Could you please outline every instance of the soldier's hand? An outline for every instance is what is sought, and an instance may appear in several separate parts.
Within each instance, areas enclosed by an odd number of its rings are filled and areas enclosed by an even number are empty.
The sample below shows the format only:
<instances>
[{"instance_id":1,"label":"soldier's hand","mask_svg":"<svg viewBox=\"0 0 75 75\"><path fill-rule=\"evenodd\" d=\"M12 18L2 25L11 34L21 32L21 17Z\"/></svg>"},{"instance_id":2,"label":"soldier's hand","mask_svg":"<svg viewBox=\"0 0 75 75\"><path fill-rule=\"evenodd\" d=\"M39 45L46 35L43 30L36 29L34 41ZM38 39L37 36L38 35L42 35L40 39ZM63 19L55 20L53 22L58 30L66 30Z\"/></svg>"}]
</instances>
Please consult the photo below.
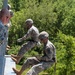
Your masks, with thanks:
<instances>
[{"instance_id":1,"label":"soldier's hand","mask_svg":"<svg viewBox=\"0 0 75 75\"><path fill-rule=\"evenodd\" d=\"M22 38L21 38L17 40L17 42L21 42L22 40Z\"/></svg>"},{"instance_id":2,"label":"soldier's hand","mask_svg":"<svg viewBox=\"0 0 75 75\"><path fill-rule=\"evenodd\" d=\"M37 47L40 47L41 45L41 43L39 41L37 44Z\"/></svg>"}]
</instances>

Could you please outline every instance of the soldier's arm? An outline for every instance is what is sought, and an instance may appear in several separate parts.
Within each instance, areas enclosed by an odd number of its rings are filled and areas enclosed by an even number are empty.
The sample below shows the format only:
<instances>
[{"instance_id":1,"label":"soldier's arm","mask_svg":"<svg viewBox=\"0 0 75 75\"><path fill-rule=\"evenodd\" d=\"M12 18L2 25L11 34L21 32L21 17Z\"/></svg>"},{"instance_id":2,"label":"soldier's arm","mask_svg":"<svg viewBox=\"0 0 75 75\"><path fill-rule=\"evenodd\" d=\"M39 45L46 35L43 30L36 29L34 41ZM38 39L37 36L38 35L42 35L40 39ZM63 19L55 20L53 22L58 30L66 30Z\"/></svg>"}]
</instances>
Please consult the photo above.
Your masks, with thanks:
<instances>
[{"instance_id":1,"label":"soldier's arm","mask_svg":"<svg viewBox=\"0 0 75 75\"><path fill-rule=\"evenodd\" d=\"M22 38L23 40L27 40L25 39L30 38L31 34L31 30L28 30L27 34L25 34Z\"/></svg>"},{"instance_id":2,"label":"soldier's arm","mask_svg":"<svg viewBox=\"0 0 75 75\"><path fill-rule=\"evenodd\" d=\"M54 47L53 52L53 59L56 63L57 62L56 55L56 49L54 45L53 49Z\"/></svg>"},{"instance_id":3,"label":"soldier's arm","mask_svg":"<svg viewBox=\"0 0 75 75\"><path fill-rule=\"evenodd\" d=\"M25 40L31 36L30 32L31 34L30 30L26 33L28 34L26 34L21 38L20 38L16 41L20 42L24 40Z\"/></svg>"},{"instance_id":4,"label":"soldier's arm","mask_svg":"<svg viewBox=\"0 0 75 75\"><path fill-rule=\"evenodd\" d=\"M46 51L46 56L44 56L43 55L42 60L47 61L52 60L53 56L53 52L51 48L47 48Z\"/></svg>"}]
</instances>

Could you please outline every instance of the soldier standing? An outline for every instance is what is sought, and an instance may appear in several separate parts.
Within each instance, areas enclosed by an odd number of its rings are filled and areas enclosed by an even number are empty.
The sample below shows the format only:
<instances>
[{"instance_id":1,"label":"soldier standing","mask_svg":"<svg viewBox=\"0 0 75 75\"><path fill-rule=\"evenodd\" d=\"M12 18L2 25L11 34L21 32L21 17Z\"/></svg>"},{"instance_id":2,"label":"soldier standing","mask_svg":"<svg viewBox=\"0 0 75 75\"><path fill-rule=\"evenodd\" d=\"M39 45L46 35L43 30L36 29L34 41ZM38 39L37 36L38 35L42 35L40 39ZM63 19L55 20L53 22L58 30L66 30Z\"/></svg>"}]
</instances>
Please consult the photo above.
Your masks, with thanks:
<instances>
[{"instance_id":1,"label":"soldier standing","mask_svg":"<svg viewBox=\"0 0 75 75\"><path fill-rule=\"evenodd\" d=\"M22 70L18 70L14 68L13 69L16 74L17 75L21 75L23 72L25 70L31 66L33 67L28 71L26 75L38 75L41 71L45 70L50 67L55 63L56 55L56 50L54 45L50 42L48 38L49 36L49 34L47 32L43 31L39 34L39 38L42 44L43 42L44 46L43 51L43 56L39 58L39 59L35 57L31 57L26 60L23 65L21 69Z\"/></svg>"},{"instance_id":2,"label":"soldier standing","mask_svg":"<svg viewBox=\"0 0 75 75\"><path fill-rule=\"evenodd\" d=\"M1 53L0 54L3 55L5 54L5 43L6 37L5 26L9 21L10 17L10 13L9 13L8 9L2 9L0 12L0 52L3 52Z\"/></svg>"},{"instance_id":3,"label":"soldier standing","mask_svg":"<svg viewBox=\"0 0 75 75\"><path fill-rule=\"evenodd\" d=\"M16 41L20 42L29 38L31 39L26 43L22 45L17 55L13 55L12 53L11 58L17 63L19 63L20 60L27 51L31 49L39 43L38 34L39 36L39 31L33 24L33 20L31 19L27 19L25 23L26 23L26 27L28 28L28 32L21 38Z\"/></svg>"},{"instance_id":4,"label":"soldier standing","mask_svg":"<svg viewBox=\"0 0 75 75\"><path fill-rule=\"evenodd\" d=\"M8 38L9 30L12 25L10 20L9 21L7 25L5 25L6 33L6 38L7 36L6 41L6 55L7 53L10 48L10 46L8 44ZM10 14L10 19L13 17L13 11L11 10L9 10Z\"/></svg>"},{"instance_id":5,"label":"soldier standing","mask_svg":"<svg viewBox=\"0 0 75 75\"><path fill-rule=\"evenodd\" d=\"M7 52L6 50L6 55L10 47L8 44L8 39L9 29L11 26L12 25L10 20L9 21L7 25L5 25L6 33L6 38L7 36L6 41L6 47L5 45ZM10 19L13 17L13 11L11 9L11 5L9 3L7 6L8 11L9 9L10 15Z\"/></svg>"}]
</instances>

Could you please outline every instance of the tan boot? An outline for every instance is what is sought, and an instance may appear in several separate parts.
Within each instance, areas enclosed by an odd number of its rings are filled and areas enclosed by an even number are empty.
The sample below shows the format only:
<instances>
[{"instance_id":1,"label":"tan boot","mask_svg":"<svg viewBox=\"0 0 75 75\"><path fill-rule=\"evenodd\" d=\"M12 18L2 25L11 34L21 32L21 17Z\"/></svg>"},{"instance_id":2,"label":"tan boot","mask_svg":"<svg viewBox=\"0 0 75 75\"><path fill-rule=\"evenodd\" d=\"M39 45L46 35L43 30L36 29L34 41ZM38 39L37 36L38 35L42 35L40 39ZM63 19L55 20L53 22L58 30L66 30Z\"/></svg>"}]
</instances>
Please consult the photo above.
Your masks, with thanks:
<instances>
[{"instance_id":1,"label":"tan boot","mask_svg":"<svg viewBox=\"0 0 75 75\"><path fill-rule=\"evenodd\" d=\"M12 55L10 56L15 58L19 56L12 54L11 54Z\"/></svg>"},{"instance_id":2,"label":"tan boot","mask_svg":"<svg viewBox=\"0 0 75 75\"><path fill-rule=\"evenodd\" d=\"M19 63L20 59L18 58L11 57L11 58L17 65Z\"/></svg>"},{"instance_id":3,"label":"tan boot","mask_svg":"<svg viewBox=\"0 0 75 75\"><path fill-rule=\"evenodd\" d=\"M19 70L18 70L14 68L12 68L13 70L16 74L17 75L21 75Z\"/></svg>"},{"instance_id":4,"label":"tan boot","mask_svg":"<svg viewBox=\"0 0 75 75\"><path fill-rule=\"evenodd\" d=\"M8 44L7 47L8 48L10 49L10 46Z\"/></svg>"}]
</instances>

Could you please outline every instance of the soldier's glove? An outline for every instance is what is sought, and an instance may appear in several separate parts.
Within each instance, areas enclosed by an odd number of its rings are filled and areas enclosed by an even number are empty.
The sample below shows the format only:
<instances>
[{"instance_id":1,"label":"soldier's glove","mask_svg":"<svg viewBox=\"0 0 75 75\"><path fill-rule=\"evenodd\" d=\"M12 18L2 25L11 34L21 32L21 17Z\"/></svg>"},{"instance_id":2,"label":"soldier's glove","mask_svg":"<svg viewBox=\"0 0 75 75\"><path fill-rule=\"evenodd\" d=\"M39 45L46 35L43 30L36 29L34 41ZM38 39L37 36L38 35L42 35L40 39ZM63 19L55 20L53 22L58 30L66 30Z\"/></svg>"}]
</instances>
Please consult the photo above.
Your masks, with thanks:
<instances>
[{"instance_id":1,"label":"soldier's glove","mask_svg":"<svg viewBox=\"0 0 75 75\"><path fill-rule=\"evenodd\" d=\"M39 41L37 44L37 47L40 47L41 45L41 43Z\"/></svg>"},{"instance_id":2,"label":"soldier's glove","mask_svg":"<svg viewBox=\"0 0 75 75\"><path fill-rule=\"evenodd\" d=\"M18 42L22 42L22 38L21 38L16 41Z\"/></svg>"}]
</instances>

